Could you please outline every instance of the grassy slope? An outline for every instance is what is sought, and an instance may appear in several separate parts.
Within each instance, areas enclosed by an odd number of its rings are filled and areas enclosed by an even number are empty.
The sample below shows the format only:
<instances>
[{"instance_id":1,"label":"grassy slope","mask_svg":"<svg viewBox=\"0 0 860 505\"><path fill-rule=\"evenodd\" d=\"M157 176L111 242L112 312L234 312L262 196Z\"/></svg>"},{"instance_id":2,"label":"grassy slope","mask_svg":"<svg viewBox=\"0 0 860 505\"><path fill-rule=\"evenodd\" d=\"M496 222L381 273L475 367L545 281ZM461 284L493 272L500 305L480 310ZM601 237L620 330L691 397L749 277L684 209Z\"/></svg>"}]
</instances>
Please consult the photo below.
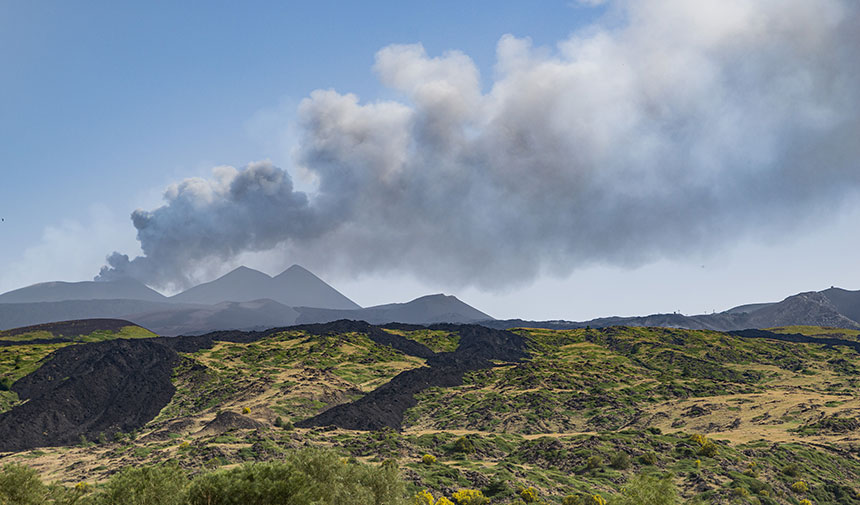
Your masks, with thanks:
<instances>
[{"instance_id":1,"label":"grassy slope","mask_svg":"<svg viewBox=\"0 0 860 505\"><path fill-rule=\"evenodd\" d=\"M286 449L308 443L332 447L367 461L398 460L405 477L419 487L450 495L458 487L481 487L499 503L510 502L517 486L533 485L552 502L569 493L595 492L607 496L621 487L633 473L672 473L687 498L700 497L704 503L797 503L807 497L814 503L858 503L860 428L848 421L860 415L860 399L856 392L860 357L845 348L735 337L715 332L640 328L611 328L600 330L517 330L529 339L532 358L524 363L502 363L494 369L470 373L461 387L425 391L408 414L404 432L361 433L342 430L285 430L272 426L277 418L296 421L367 392L403 370L422 365L423 361L375 344L363 335L314 336L289 331L249 345L226 343L187 356L175 371L176 397L146 429L123 440L84 447L31 451L11 457L37 466L47 478L68 481L103 478L118 466L175 458L188 467L213 467L242 461L274 459ZM447 333L397 331L441 351L456 348L457 340ZM219 410L230 410L260 424L256 430L208 425ZM714 442L714 454L690 437L699 434ZM790 489L800 479L810 484L810 491L800 495ZM421 463L423 454L435 455L436 463Z\"/></svg>"},{"instance_id":2,"label":"grassy slope","mask_svg":"<svg viewBox=\"0 0 860 505\"><path fill-rule=\"evenodd\" d=\"M151 338L156 336L154 333L139 326L130 325L122 328L118 331L100 330L84 335L61 335L48 331L40 330L15 334L10 330L0 331L0 340L5 341L13 341L17 342L37 340L52 339L62 337L75 342L93 342L121 338L131 339L132 338Z\"/></svg>"},{"instance_id":3,"label":"grassy slope","mask_svg":"<svg viewBox=\"0 0 860 505\"><path fill-rule=\"evenodd\" d=\"M9 391L9 387L17 380L39 368L44 359L54 351L62 347L76 343L94 342L122 338L151 338L157 336L151 332L138 326L125 326L118 331L98 330L85 335L61 335L69 342L38 344L33 341L57 338L61 336L47 331L35 331L11 335L12 331L0 331L0 341L13 342L19 342L23 344L17 345L0 346L0 412L5 412L20 402L16 393Z\"/></svg>"}]
</instances>

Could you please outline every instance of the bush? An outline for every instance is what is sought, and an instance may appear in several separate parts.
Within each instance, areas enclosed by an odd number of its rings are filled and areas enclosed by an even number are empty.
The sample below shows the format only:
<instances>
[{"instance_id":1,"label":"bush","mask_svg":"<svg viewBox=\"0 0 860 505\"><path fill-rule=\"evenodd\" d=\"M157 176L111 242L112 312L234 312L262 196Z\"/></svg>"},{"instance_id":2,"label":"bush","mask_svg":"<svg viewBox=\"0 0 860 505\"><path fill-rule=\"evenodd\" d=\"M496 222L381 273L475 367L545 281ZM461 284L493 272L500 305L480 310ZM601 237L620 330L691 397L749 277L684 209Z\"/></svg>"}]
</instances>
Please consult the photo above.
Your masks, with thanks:
<instances>
[{"instance_id":1,"label":"bush","mask_svg":"<svg viewBox=\"0 0 860 505\"><path fill-rule=\"evenodd\" d=\"M582 501L583 505L605 505L607 504L606 500L599 495L595 494L593 495L587 496L583 502Z\"/></svg>"},{"instance_id":2,"label":"bush","mask_svg":"<svg viewBox=\"0 0 860 505\"><path fill-rule=\"evenodd\" d=\"M645 453L640 456L640 460L643 464L650 465L655 465L658 461L658 457L656 453L652 451Z\"/></svg>"},{"instance_id":3,"label":"bush","mask_svg":"<svg viewBox=\"0 0 860 505\"><path fill-rule=\"evenodd\" d=\"M587 470L592 470L601 468L603 464L603 460L600 456L596 455L591 455L587 460L585 465Z\"/></svg>"},{"instance_id":4,"label":"bush","mask_svg":"<svg viewBox=\"0 0 860 505\"><path fill-rule=\"evenodd\" d=\"M537 490L533 487L528 487L520 491L520 497L524 503L534 503L538 501L538 494Z\"/></svg>"},{"instance_id":5,"label":"bush","mask_svg":"<svg viewBox=\"0 0 860 505\"><path fill-rule=\"evenodd\" d=\"M258 505L271 505L287 503L294 505L309 505L313 503L329 503L341 505L400 505L404 503L405 485L398 475L397 469L391 466L374 467L342 461L338 455L332 451L316 449L305 449L287 455L284 461L250 464L227 470L217 471L195 478L189 486L187 504L192 505L235 505L251 503Z\"/></svg>"},{"instance_id":6,"label":"bush","mask_svg":"<svg viewBox=\"0 0 860 505\"><path fill-rule=\"evenodd\" d=\"M623 490L621 495L617 500L613 500L613 505L673 505L678 503L678 497L677 490L671 478L672 477L658 478L653 476L639 475L630 480Z\"/></svg>"},{"instance_id":7,"label":"bush","mask_svg":"<svg viewBox=\"0 0 860 505\"><path fill-rule=\"evenodd\" d=\"M41 481L37 471L25 465L10 463L0 468L0 504L29 505L40 505L46 502L49 495L49 489Z\"/></svg>"},{"instance_id":8,"label":"bush","mask_svg":"<svg viewBox=\"0 0 860 505\"><path fill-rule=\"evenodd\" d=\"M290 421L285 421L279 416L277 416L273 424L277 427L288 431L294 429L293 423Z\"/></svg>"},{"instance_id":9,"label":"bush","mask_svg":"<svg viewBox=\"0 0 860 505\"><path fill-rule=\"evenodd\" d=\"M187 475L174 463L162 465L138 467L128 467L116 475L105 485L103 489L92 497L92 505L180 505L184 503L184 490L188 483Z\"/></svg>"},{"instance_id":10,"label":"bush","mask_svg":"<svg viewBox=\"0 0 860 505\"><path fill-rule=\"evenodd\" d=\"M792 491L799 493L805 493L809 491L809 487L807 483L803 480L799 480L792 484L791 487Z\"/></svg>"},{"instance_id":11,"label":"bush","mask_svg":"<svg viewBox=\"0 0 860 505\"><path fill-rule=\"evenodd\" d=\"M628 454L624 452L616 452L610 459L610 466L615 469L620 470L626 469L630 467L630 459Z\"/></svg>"},{"instance_id":12,"label":"bush","mask_svg":"<svg viewBox=\"0 0 860 505\"><path fill-rule=\"evenodd\" d=\"M708 457L715 457L718 452L718 448L716 444L712 441L708 439L703 435L699 434L695 434L690 437L691 442L699 446L698 454Z\"/></svg>"},{"instance_id":13,"label":"bush","mask_svg":"<svg viewBox=\"0 0 860 505\"><path fill-rule=\"evenodd\" d=\"M471 440L466 437L459 437L454 443L453 448L454 452L465 454L469 454L475 452L475 448L474 444Z\"/></svg>"},{"instance_id":14,"label":"bush","mask_svg":"<svg viewBox=\"0 0 860 505\"><path fill-rule=\"evenodd\" d=\"M436 462L437 458L433 455L429 454L424 454L422 457L422 463L426 465L430 465Z\"/></svg>"},{"instance_id":15,"label":"bush","mask_svg":"<svg viewBox=\"0 0 860 505\"><path fill-rule=\"evenodd\" d=\"M450 500L443 496L436 501L435 505L454 505L454 503L450 501Z\"/></svg>"},{"instance_id":16,"label":"bush","mask_svg":"<svg viewBox=\"0 0 860 505\"><path fill-rule=\"evenodd\" d=\"M424 490L419 492L413 497L412 502L413 505L434 505L434 498L432 494L428 490Z\"/></svg>"},{"instance_id":17,"label":"bush","mask_svg":"<svg viewBox=\"0 0 860 505\"><path fill-rule=\"evenodd\" d=\"M489 503L489 499L484 496L479 490L471 489L461 489L453 494L453 498L457 505L485 505Z\"/></svg>"},{"instance_id":18,"label":"bush","mask_svg":"<svg viewBox=\"0 0 860 505\"><path fill-rule=\"evenodd\" d=\"M7 377L2 377L4 378L0 378L0 391L8 391L10 390L13 383L11 379Z\"/></svg>"}]
</instances>

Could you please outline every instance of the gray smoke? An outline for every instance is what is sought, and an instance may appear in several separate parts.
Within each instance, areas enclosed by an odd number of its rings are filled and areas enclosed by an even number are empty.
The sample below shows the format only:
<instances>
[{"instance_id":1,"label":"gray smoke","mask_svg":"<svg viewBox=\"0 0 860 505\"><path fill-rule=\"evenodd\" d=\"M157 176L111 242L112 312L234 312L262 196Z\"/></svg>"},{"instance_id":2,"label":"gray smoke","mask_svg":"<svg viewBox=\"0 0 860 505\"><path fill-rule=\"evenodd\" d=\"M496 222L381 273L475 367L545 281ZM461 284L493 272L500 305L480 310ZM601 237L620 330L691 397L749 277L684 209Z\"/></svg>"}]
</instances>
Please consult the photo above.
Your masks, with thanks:
<instances>
[{"instance_id":1,"label":"gray smoke","mask_svg":"<svg viewBox=\"0 0 860 505\"><path fill-rule=\"evenodd\" d=\"M425 278L495 288L527 281L542 271L564 273L590 262L629 265L712 250L742 237L793 232L834 212L860 189L860 7L852 0L699 0L633 0L613 3L606 21L575 34L552 49L532 47L530 40L506 36L499 41L493 83L483 93L480 74L469 57L455 50L433 58L419 45L393 45L378 51L374 68L383 84L401 94L403 100L361 103L355 95L316 90L299 105L301 138L294 164L317 179L318 189L310 194L295 192L288 172L261 162L242 169L218 168L212 179L189 179L168 188L162 208L132 214L144 255L133 260L114 252L99 278L130 274L156 286L188 283L190 271L202 261L227 261L244 252L278 249L286 260L326 271L366 272L400 270Z\"/></svg>"}]
</instances>

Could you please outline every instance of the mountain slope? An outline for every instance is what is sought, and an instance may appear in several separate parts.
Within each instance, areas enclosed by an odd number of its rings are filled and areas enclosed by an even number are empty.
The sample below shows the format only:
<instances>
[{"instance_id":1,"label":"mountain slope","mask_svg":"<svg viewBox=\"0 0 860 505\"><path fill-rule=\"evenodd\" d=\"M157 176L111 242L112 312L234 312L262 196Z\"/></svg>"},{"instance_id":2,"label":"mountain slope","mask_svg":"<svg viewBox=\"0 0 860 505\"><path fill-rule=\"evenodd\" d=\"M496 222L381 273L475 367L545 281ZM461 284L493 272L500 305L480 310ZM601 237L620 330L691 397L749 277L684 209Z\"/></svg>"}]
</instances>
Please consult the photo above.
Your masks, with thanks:
<instances>
[{"instance_id":1,"label":"mountain slope","mask_svg":"<svg viewBox=\"0 0 860 505\"><path fill-rule=\"evenodd\" d=\"M14 290L0 295L0 303L24 303L53 302L69 300L122 299L129 299L151 301L167 301L167 298L138 281L133 279L121 279L113 281L51 282L40 283Z\"/></svg>"},{"instance_id":2,"label":"mountain slope","mask_svg":"<svg viewBox=\"0 0 860 505\"><path fill-rule=\"evenodd\" d=\"M242 302L265 298L275 299L276 293L271 282L272 278L266 274L246 267L241 266L212 281L195 286L171 297L170 300L175 302L211 305L227 301Z\"/></svg>"},{"instance_id":3,"label":"mountain slope","mask_svg":"<svg viewBox=\"0 0 860 505\"><path fill-rule=\"evenodd\" d=\"M840 313L856 322L860 323L860 290L856 291L851 291L833 287L819 293L825 296Z\"/></svg>"},{"instance_id":4,"label":"mountain slope","mask_svg":"<svg viewBox=\"0 0 860 505\"><path fill-rule=\"evenodd\" d=\"M109 300L75 300L33 303L0 303L0 330L60 321L66 321L78 319L110 318L128 319L127 315L145 312L166 311L176 310L185 306L173 303L123 299Z\"/></svg>"},{"instance_id":5,"label":"mountain slope","mask_svg":"<svg viewBox=\"0 0 860 505\"><path fill-rule=\"evenodd\" d=\"M799 293L778 303L767 306L749 314L747 322L749 328L763 328L800 325L834 327L852 329L860 329L860 323L849 318L842 314L826 295L820 292Z\"/></svg>"},{"instance_id":6,"label":"mountain slope","mask_svg":"<svg viewBox=\"0 0 860 505\"><path fill-rule=\"evenodd\" d=\"M341 319L363 320L373 324L381 324L395 322L414 324L430 324L442 322L461 323L471 323L479 321L493 320L490 316L461 301L454 296L439 294L421 297L406 303L397 303L375 306L357 310L323 310L307 307L296 307L300 314L297 323L320 323L334 321Z\"/></svg>"},{"instance_id":7,"label":"mountain slope","mask_svg":"<svg viewBox=\"0 0 860 505\"><path fill-rule=\"evenodd\" d=\"M277 300L282 303L294 307L300 306L336 309L360 309L361 307L315 275L297 264L292 266L272 279L281 296Z\"/></svg>"},{"instance_id":8,"label":"mountain slope","mask_svg":"<svg viewBox=\"0 0 860 505\"><path fill-rule=\"evenodd\" d=\"M245 302L262 299L270 299L287 306L305 306L329 309L356 309L360 307L309 271L297 265L294 265L274 278L262 272L242 266L215 280L191 288L170 298L176 302L212 305L224 302Z\"/></svg>"},{"instance_id":9,"label":"mountain slope","mask_svg":"<svg viewBox=\"0 0 860 505\"><path fill-rule=\"evenodd\" d=\"M199 334L219 330L225 331L234 330L255 330L293 325L300 314L292 308L268 299L243 302L223 302L218 304L205 306L187 306L170 309L163 309L151 312L127 315L126 318L163 336L169 336Z\"/></svg>"}]
</instances>

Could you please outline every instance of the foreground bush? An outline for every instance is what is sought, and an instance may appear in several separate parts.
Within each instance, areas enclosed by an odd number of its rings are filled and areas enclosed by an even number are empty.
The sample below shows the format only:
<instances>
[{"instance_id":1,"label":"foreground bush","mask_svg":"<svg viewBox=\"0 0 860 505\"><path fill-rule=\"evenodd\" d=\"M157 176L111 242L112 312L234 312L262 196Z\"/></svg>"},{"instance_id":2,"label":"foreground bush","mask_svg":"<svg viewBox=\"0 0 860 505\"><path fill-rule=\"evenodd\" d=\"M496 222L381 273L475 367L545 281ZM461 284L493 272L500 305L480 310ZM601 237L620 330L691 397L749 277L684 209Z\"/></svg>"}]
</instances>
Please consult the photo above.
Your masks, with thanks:
<instances>
[{"instance_id":1,"label":"foreground bush","mask_svg":"<svg viewBox=\"0 0 860 505\"><path fill-rule=\"evenodd\" d=\"M477 489L459 489L449 498L441 496L435 499L429 490L422 491L406 500L406 483L401 478L396 464L385 464L375 467L345 460L332 450L304 449L289 453L281 462L251 463L235 468L218 470L200 475L192 479L175 463L126 468L97 489L83 483L70 487L43 484L36 471L24 465L10 464L0 467L0 505L307 505L478 505L487 505L490 500ZM563 505L608 505L653 505L671 505L677 503L677 492L670 478L640 476L632 478L620 496L604 498L598 495L571 495L564 498ZM516 503L540 504L537 488L521 488Z\"/></svg>"},{"instance_id":2,"label":"foreground bush","mask_svg":"<svg viewBox=\"0 0 860 505\"><path fill-rule=\"evenodd\" d=\"M405 505L405 485L399 477L397 469L391 466L374 467L342 461L336 453L330 451L307 449L289 455L284 461L250 464L232 469L213 472L194 479L187 490L186 501L187 505L305 505L326 503L345 505Z\"/></svg>"},{"instance_id":3,"label":"foreground bush","mask_svg":"<svg viewBox=\"0 0 860 505\"><path fill-rule=\"evenodd\" d=\"M49 495L49 490L41 481L36 471L24 465L16 464L6 464L0 470L0 504L33 505L44 503Z\"/></svg>"},{"instance_id":4,"label":"foreground bush","mask_svg":"<svg viewBox=\"0 0 860 505\"><path fill-rule=\"evenodd\" d=\"M189 482L183 470L177 464L168 464L140 467L128 467L116 475L105 485L103 489L88 498L85 503L97 505L182 505L184 501L184 492Z\"/></svg>"},{"instance_id":5,"label":"foreground bush","mask_svg":"<svg viewBox=\"0 0 860 505\"><path fill-rule=\"evenodd\" d=\"M91 493L89 487L81 485L71 488L44 485L35 470L23 465L11 464L0 467L0 505L254 505L309 505L326 504L349 505L406 505L405 485L394 465L375 467L357 463L344 462L333 450L305 449L288 454L283 461L249 464L235 468L207 473L190 480L177 464L130 467L117 474L101 488Z\"/></svg>"},{"instance_id":6,"label":"foreground bush","mask_svg":"<svg viewBox=\"0 0 860 505\"><path fill-rule=\"evenodd\" d=\"M652 476L640 475L631 479L622 491L622 495L612 501L612 505L673 505L679 503L676 487L671 478L671 477L659 478Z\"/></svg>"}]
</instances>

